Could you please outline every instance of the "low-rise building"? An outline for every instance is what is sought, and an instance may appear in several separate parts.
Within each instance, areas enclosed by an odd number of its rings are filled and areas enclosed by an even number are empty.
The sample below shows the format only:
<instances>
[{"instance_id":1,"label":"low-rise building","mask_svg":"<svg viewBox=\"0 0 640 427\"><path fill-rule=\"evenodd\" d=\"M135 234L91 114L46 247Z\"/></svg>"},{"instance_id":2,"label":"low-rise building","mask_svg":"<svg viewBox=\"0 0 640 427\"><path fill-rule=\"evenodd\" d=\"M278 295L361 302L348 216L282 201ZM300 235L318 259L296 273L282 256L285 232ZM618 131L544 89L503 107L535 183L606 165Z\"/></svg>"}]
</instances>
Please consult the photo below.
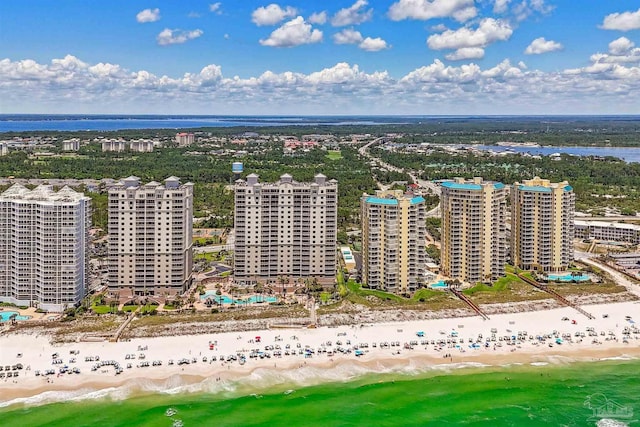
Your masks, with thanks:
<instances>
[{"instance_id":1,"label":"low-rise building","mask_svg":"<svg viewBox=\"0 0 640 427\"><path fill-rule=\"evenodd\" d=\"M634 244L640 244L640 225L602 221L575 220L575 236L584 239L590 239L608 242L622 242Z\"/></svg>"}]
</instances>

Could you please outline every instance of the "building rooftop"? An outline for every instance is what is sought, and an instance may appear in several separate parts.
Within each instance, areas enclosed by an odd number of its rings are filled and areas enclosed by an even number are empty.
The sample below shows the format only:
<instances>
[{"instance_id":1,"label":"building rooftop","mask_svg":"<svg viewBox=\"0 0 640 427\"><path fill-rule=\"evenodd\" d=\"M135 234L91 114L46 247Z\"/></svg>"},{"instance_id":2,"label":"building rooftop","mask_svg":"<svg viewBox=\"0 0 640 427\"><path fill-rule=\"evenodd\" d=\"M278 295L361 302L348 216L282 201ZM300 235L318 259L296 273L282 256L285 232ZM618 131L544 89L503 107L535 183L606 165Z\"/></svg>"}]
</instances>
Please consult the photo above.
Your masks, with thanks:
<instances>
[{"instance_id":1,"label":"building rooftop","mask_svg":"<svg viewBox=\"0 0 640 427\"><path fill-rule=\"evenodd\" d=\"M87 197L82 193L77 192L66 186L56 192L51 185L42 184L31 190L19 184L15 184L0 195L0 199L23 200L45 201L54 202L72 202L82 200L89 200L89 197Z\"/></svg>"},{"instance_id":2,"label":"building rooftop","mask_svg":"<svg viewBox=\"0 0 640 427\"><path fill-rule=\"evenodd\" d=\"M634 224L623 223L602 221L575 220L574 221L574 225L578 226L589 227L603 227L623 229L640 231L640 225Z\"/></svg>"},{"instance_id":3,"label":"building rooftop","mask_svg":"<svg viewBox=\"0 0 640 427\"><path fill-rule=\"evenodd\" d=\"M399 205L398 199L394 197L389 197L387 198L383 197L369 196L365 199L365 203L369 204L392 205ZM418 196L410 199L410 204L416 204L424 202L426 200L422 196Z\"/></svg>"}]
</instances>

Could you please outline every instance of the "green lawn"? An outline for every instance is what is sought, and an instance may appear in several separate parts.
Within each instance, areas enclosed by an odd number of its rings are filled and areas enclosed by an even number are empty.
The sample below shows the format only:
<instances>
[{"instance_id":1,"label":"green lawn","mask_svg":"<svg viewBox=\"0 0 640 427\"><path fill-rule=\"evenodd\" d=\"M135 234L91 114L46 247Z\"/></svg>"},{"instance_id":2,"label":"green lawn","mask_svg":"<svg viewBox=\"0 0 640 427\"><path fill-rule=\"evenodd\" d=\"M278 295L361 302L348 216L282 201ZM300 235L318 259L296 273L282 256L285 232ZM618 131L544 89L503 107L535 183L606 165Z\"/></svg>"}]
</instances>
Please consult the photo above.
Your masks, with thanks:
<instances>
[{"instance_id":1,"label":"green lawn","mask_svg":"<svg viewBox=\"0 0 640 427\"><path fill-rule=\"evenodd\" d=\"M96 306L92 306L92 310L97 314L104 314L111 313L112 311L111 307L107 305L94 305Z\"/></svg>"},{"instance_id":2,"label":"green lawn","mask_svg":"<svg viewBox=\"0 0 640 427\"><path fill-rule=\"evenodd\" d=\"M194 260L207 260L205 261L210 262L214 261L217 257L215 253L211 252L206 252L204 253L199 253L195 254Z\"/></svg>"},{"instance_id":3,"label":"green lawn","mask_svg":"<svg viewBox=\"0 0 640 427\"><path fill-rule=\"evenodd\" d=\"M344 281L342 270L338 269L337 275L336 280L337 278L337 288L339 295L343 298L348 294L348 290Z\"/></svg>"},{"instance_id":4,"label":"green lawn","mask_svg":"<svg viewBox=\"0 0 640 427\"><path fill-rule=\"evenodd\" d=\"M321 292L320 294L320 298L321 302L325 303L330 300L331 294L328 292Z\"/></svg>"},{"instance_id":5,"label":"green lawn","mask_svg":"<svg viewBox=\"0 0 640 427\"><path fill-rule=\"evenodd\" d=\"M436 291L431 289L423 288L415 292L415 293L412 298L414 301L418 301L422 300L426 301L431 298L438 297L442 296L445 293L442 291Z\"/></svg>"},{"instance_id":6,"label":"green lawn","mask_svg":"<svg viewBox=\"0 0 640 427\"><path fill-rule=\"evenodd\" d=\"M354 294L360 296L364 297L369 296L374 296L382 300L392 301L401 303L406 302L409 300L398 295L378 290L368 289L362 288L362 285L352 280L349 280L346 285L349 291Z\"/></svg>"},{"instance_id":7,"label":"green lawn","mask_svg":"<svg viewBox=\"0 0 640 427\"><path fill-rule=\"evenodd\" d=\"M327 155L325 156L330 160L338 160L342 159L342 156L341 151L337 150L329 150Z\"/></svg>"},{"instance_id":8,"label":"green lawn","mask_svg":"<svg viewBox=\"0 0 640 427\"><path fill-rule=\"evenodd\" d=\"M157 310L158 306L159 305L153 304L149 304L144 306L143 306L140 311L140 313L145 314L152 312L153 310Z\"/></svg>"},{"instance_id":9,"label":"green lawn","mask_svg":"<svg viewBox=\"0 0 640 427\"><path fill-rule=\"evenodd\" d=\"M139 306L137 305L127 305L123 306L123 311L126 312L132 312L136 310Z\"/></svg>"}]
</instances>

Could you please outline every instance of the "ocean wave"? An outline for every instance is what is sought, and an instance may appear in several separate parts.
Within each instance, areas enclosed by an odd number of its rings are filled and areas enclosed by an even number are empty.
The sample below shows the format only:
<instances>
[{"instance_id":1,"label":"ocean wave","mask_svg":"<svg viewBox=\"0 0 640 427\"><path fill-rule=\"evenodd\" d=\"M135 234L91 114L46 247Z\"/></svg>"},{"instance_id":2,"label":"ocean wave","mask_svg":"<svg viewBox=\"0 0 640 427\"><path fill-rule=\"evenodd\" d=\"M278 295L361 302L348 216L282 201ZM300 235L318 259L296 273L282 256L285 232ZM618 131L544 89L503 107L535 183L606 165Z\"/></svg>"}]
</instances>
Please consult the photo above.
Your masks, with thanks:
<instances>
[{"instance_id":1,"label":"ocean wave","mask_svg":"<svg viewBox=\"0 0 640 427\"><path fill-rule=\"evenodd\" d=\"M261 396L261 393L279 393L300 388L329 383L342 383L362 379L369 375L413 376L433 374L437 375L458 372L465 369L500 368L506 369L519 364L503 365L499 366L476 362L466 362L435 364L429 363L417 358L368 361L346 361L328 366L303 365L289 369L283 369L276 366L256 368L242 376L230 379L214 376L203 378L175 374L163 380L140 378L129 379L119 386L99 389L87 387L71 391L47 391L31 397L21 398L0 402L0 409L16 405L37 406L51 403L95 399L107 399L118 401L140 395L157 394L173 395L203 393L214 395L218 398L224 399L248 396ZM562 356L549 356L543 361L532 362L529 366L567 365L581 360ZM633 360L629 355L601 360Z\"/></svg>"},{"instance_id":2,"label":"ocean wave","mask_svg":"<svg viewBox=\"0 0 640 427\"><path fill-rule=\"evenodd\" d=\"M628 427L628 424L625 423L617 420L612 419L608 419L604 418L606 419L601 419L596 422L596 426L599 427Z\"/></svg>"},{"instance_id":3,"label":"ocean wave","mask_svg":"<svg viewBox=\"0 0 640 427\"><path fill-rule=\"evenodd\" d=\"M0 402L0 408L8 407L13 405L36 406L45 404L70 401L77 401L89 399L112 398L115 400L120 400L125 399L130 395L128 387L111 387L97 390L86 388L70 391L61 391L57 390L44 392L33 396L13 399L8 401Z\"/></svg>"},{"instance_id":4,"label":"ocean wave","mask_svg":"<svg viewBox=\"0 0 640 427\"><path fill-rule=\"evenodd\" d=\"M623 361L636 360L637 358L632 356L626 355L621 355L623 356L619 356L603 358L602 358L598 360L605 361Z\"/></svg>"}]
</instances>

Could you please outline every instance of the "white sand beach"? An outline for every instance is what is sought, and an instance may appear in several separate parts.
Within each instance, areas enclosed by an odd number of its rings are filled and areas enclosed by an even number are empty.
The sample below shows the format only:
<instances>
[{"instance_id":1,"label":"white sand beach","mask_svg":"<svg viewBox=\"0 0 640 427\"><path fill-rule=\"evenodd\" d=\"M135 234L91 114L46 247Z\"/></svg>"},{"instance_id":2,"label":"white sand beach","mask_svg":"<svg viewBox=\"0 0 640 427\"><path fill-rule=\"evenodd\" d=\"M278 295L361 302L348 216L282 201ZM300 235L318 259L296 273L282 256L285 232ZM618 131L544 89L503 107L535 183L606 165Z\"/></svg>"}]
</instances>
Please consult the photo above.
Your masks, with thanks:
<instances>
[{"instance_id":1,"label":"white sand beach","mask_svg":"<svg viewBox=\"0 0 640 427\"><path fill-rule=\"evenodd\" d=\"M414 372L470 366L500 366L517 363L538 365L617 358L634 358L640 356L640 330L633 321L640 320L640 302L585 306L596 318L591 320L569 308L520 313L493 315L489 321L476 317L454 318L307 329L283 329L138 339L122 342L81 342L52 345L47 335L8 334L0 337L0 402L0 407L20 403L33 404L108 395L114 398L133 392L217 391L242 386L266 390L276 385L306 386L328 381L343 381L365 373ZM76 368L80 373L60 373L61 369L68 372ZM20 363L23 369L14 369Z\"/></svg>"}]
</instances>

